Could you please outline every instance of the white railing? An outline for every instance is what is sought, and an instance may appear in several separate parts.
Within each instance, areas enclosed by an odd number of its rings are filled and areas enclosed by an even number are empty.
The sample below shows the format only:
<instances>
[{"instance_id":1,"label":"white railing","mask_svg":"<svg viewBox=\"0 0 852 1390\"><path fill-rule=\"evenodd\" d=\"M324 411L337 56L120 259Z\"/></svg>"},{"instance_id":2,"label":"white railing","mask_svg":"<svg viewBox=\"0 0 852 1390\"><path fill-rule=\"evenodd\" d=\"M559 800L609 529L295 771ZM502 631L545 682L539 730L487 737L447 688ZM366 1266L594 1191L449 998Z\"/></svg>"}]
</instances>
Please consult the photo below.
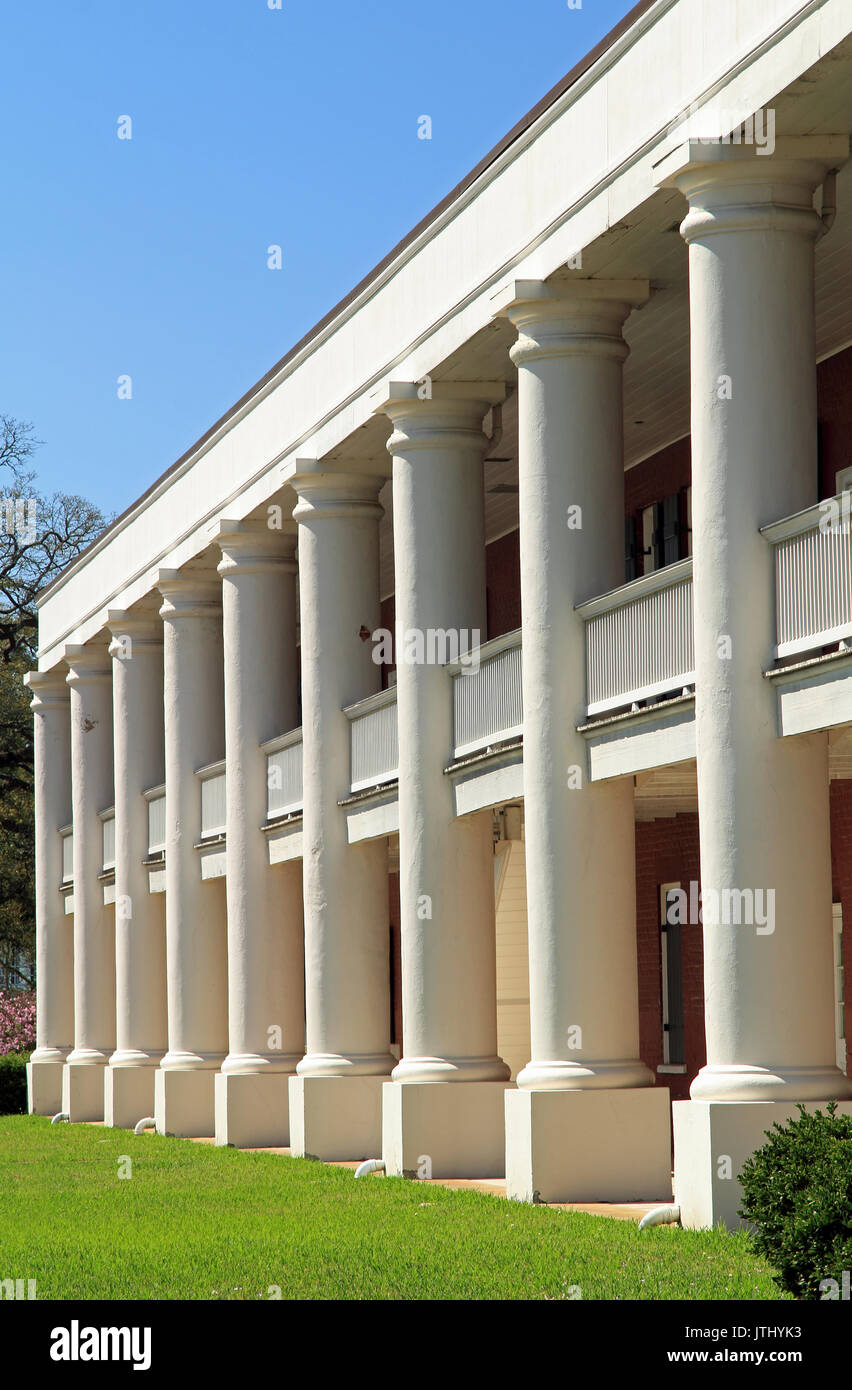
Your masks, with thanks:
<instances>
[{"instance_id":1,"label":"white railing","mask_svg":"<svg viewBox=\"0 0 852 1390\"><path fill-rule=\"evenodd\" d=\"M226 786L225 763L223 760L197 771L201 786L201 838L206 839L224 834L226 829Z\"/></svg>"},{"instance_id":2,"label":"white railing","mask_svg":"<svg viewBox=\"0 0 852 1390\"><path fill-rule=\"evenodd\" d=\"M780 658L797 655L852 636L852 521L850 517L850 494L844 493L794 516L762 528L762 533L773 545L775 556L776 627L776 656Z\"/></svg>"},{"instance_id":3,"label":"white railing","mask_svg":"<svg viewBox=\"0 0 852 1390\"><path fill-rule=\"evenodd\" d=\"M587 715L600 714L642 700L676 692L694 683L693 603L692 598L692 557L675 563L576 607L586 626L586 659Z\"/></svg>"},{"instance_id":4,"label":"white railing","mask_svg":"<svg viewBox=\"0 0 852 1390\"><path fill-rule=\"evenodd\" d=\"M454 734L454 756L458 757L522 734L523 728L521 630L516 630L483 644L464 660L450 663L447 668L452 677Z\"/></svg>"},{"instance_id":5,"label":"white railing","mask_svg":"<svg viewBox=\"0 0 852 1390\"><path fill-rule=\"evenodd\" d=\"M299 728L262 744L262 750L267 756L267 818L271 819L300 811L303 803L302 758L302 730Z\"/></svg>"},{"instance_id":6,"label":"white railing","mask_svg":"<svg viewBox=\"0 0 852 1390\"><path fill-rule=\"evenodd\" d=\"M102 871L106 873L115 869L116 838L115 833L115 812L113 807L99 814L102 824Z\"/></svg>"},{"instance_id":7,"label":"white railing","mask_svg":"<svg viewBox=\"0 0 852 1390\"><path fill-rule=\"evenodd\" d=\"M69 826L59 830L62 841L62 884L69 884L73 882L74 871L73 866L73 849L74 845L73 828Z\"/></svg>"},{"instance_id":8,"label":"white railing","mask_svg":"<svg viewBox=\"0 0 852 1390\"><path fill-rule=\"evenodd\" d=\"M165 851L166 835L166 806L165 787L161 785L144 793L148 806L148 854L156 854Z\"/></svg>"},{"instance_id":9,"label":"white railing","mask_svg":"<svg viewBox=\"0 0 852 1390\"><path fill-rule=\"evenodd\" d=\"M346 708L344 712L350 721L350 788L353 793L395 779L398 775L398 738L396 688L390 687Z\"/></svg>"}]
</instances>

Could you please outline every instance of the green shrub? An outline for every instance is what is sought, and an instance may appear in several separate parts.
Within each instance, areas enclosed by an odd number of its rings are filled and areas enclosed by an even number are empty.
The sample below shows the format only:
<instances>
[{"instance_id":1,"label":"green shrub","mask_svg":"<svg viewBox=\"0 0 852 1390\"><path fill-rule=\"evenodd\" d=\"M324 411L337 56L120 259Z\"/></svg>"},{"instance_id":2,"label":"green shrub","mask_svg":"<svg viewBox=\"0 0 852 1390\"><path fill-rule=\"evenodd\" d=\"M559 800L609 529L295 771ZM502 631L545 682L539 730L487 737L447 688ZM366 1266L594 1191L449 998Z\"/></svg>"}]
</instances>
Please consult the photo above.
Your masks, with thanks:
<instances>
[{"instance_id":1,"label":"green shrub","mask_svg":"<svg viewBox=\"0 0 852 1390\"><path fill-rule=\"evenodd\" d=\"M27 1113L27 1087L26 1066L30 1052L11 1053L0 1056L0 1115Z\"/></svg>"},{"instance_id":2,"label":"green shrub","mask_svg":"<svg viewBox=\"0 0 852 1390\"><path fill-rule=\"evenodd\" d=\"M775 1281L784 1291L801 1300L821 1300L820 1280L832 1278L841 1286L843 1270L852 1270L852 1115L836 1115L836 1103L830 1103L825 1114L819 1110L810 1114L799 1104L799 1117L772 1126L767 1142L744 1163L740 1178L744 1199L739 1215L755 1225L754 1240L757 1249L776 1270Z\"/></svg>"}]
</instances>

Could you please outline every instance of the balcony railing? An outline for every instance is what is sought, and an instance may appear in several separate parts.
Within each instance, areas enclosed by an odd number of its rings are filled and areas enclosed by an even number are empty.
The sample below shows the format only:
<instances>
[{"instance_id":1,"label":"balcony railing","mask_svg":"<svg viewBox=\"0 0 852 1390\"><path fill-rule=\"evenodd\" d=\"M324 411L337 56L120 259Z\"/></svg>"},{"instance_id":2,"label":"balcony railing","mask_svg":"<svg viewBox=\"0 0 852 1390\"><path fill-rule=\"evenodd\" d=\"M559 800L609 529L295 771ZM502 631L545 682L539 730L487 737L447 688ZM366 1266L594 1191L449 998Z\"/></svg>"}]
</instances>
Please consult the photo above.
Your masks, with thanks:
<instances>
[{"instance_id":1,"label":"balcony railing","mask_svg":"<svg viewBox=\"0 0 852 1390\"><path fill-rule=\"evenodd\" d=\"M486 642L464 660L451 663L447 668L452 676L454 733L454 757L458 758L522 734L523 728L521 631L517 630Z\"/></svg>"},{"instance_id":2,"label":"balcony railing","mask_svg":"<svg viewBox=\"0 0 852 1390\"><path fill-rule=\"evenodd\" d=\"M224 835L226 828L226 786L225 763L223 760L197 771L201 786L201 838L206 839Z\"/></svg>"},{"instance_id":3,"label":"balcony railing","mask_svg":"<svg viewBox=\"0 0 852 1390\"><path fill-rule=\"evenodd\" d=\"M693 607L692 598L692 561L689 557L578 606L577 611L586 624L587 715L601 714L647 699L673 693L694 683Z\"/></svg>"},{"instance_id":4,"label":"balcony railing","mask_svg":"<svg viewBox=\"0 0 852 1390\"><path fill-rule=\"evenodd\" d=\"M107 873L115 869L116 840L115 833L115 812L113 807L99 814L102 825L102 872Z\"/></svg>"},{"instance_id":5,"label":"balcony railing","mask_svg":"<svg viewBox=\"0 0 852 1390\"><path fill-rule=\"evenodd\" d=\"M346 708L344 712L350 721L350 788L352 793L393 780L398 776L398 738L396 688L390 687Z\"/></svg>"},{"instance_id":6,"label":"balcony railing","mask_svg":"<svg viewBox=\"0 0 852 1390\"><path fill-rule=\"evenodd\" d=\"M302 729L298 728L261 745L267 756L267 819L272 819L301 811L303 802L302 759Z\"/></svg>"},{"instance_id":7,"label":"balcony railing","mask_svg":"<svg viewBox=\"0 0 852 1390\"><path fill-rule=\"evenodd\" d=\"M149 856L165 852L166 834L166 804L165 787L162 785L146 791L144 795L148 805L148 850Z\"/></svg>"},{"instance_id":8,"label":"balcony railing","mask_svg":"<svg viewBox=\"0 0 852 1390\"><path fill-rule=\"evenodd\" d=\"M74 869L73 864L73 853L74 843L73 828L69 826L61 829L59 833L62 840L62 885L73 884Z\"/></svg>"},{"instance_id":9,"label":"balcony railing","mask_svg":"<svg viewBox=\"0 0 852 1390\"><path fill-rule=\"evenodd\" d=\"M798 655L852 637L852 521L849 514L849 493L761 529L773 547L775 556L776 626L776 657L783 658Z\"/></svg>"}]
</instances>

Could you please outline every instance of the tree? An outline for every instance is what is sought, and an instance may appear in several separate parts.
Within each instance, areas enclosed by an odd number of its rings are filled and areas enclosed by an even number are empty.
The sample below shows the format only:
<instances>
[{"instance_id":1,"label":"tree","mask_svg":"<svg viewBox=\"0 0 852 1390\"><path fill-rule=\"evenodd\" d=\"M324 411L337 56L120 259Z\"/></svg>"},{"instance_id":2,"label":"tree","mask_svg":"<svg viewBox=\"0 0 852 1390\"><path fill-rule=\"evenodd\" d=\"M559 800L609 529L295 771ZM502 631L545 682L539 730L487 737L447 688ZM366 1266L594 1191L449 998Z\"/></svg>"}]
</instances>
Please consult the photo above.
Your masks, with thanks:
<instances>
[{"instance_id":1,"label":"tree","mask_svg":"<svg viewBox=\"0 0 852 1390\"><path fill-rule=\"evenodd\" d=\"M39 593L98 536L108 522L99 510L80 496L61 493L45 496L38 493L32 459L40 446L31 424L0 413L0 985L31 987L34 981L33 749L30 698L22 683L24 674L36 666L38 621L35 603Z\"/></svg>"}]
</instances>

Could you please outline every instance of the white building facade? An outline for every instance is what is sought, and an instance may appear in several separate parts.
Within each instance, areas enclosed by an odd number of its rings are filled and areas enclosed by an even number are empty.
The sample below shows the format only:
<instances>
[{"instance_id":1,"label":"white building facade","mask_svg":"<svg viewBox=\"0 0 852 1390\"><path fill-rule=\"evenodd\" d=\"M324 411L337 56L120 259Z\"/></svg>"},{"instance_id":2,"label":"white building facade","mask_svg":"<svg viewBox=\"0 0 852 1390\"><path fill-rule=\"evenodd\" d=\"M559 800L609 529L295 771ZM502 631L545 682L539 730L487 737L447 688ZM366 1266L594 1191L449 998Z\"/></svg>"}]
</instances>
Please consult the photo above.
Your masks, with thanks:
<instances>
[{"instance_id":1,"label":"white building facade","mask_svg":"<svg viewBox=\"0 0 852 1390\"><path fill-rule=\"evenodd\" d=\"M804 1102L852 1104L843 1051L842 815L832 807L852 773L852 548L843 466L852 464L852 437L835 426L852 394L852 20L846 0L658 0L642 4L374 271L57 580L41 599L39 671L30 675L36 738L38 1043L30 1065L30 1109L126 1127L152 1115L159 1131L334 1160L382 1156L389 1175L502 1177L511 1197L530 1201L672 1200L689 1226L736 1221L738 1168L770 1125ZM671 844L693 817L701 875L658 858L646 876L660 902L655 983L644 975L641 863L650 836ZM654 480L682 455L677 519ZM646 1025L660 1032L659 1058L646 1046Z\"/></svg>"}]
</instances>

